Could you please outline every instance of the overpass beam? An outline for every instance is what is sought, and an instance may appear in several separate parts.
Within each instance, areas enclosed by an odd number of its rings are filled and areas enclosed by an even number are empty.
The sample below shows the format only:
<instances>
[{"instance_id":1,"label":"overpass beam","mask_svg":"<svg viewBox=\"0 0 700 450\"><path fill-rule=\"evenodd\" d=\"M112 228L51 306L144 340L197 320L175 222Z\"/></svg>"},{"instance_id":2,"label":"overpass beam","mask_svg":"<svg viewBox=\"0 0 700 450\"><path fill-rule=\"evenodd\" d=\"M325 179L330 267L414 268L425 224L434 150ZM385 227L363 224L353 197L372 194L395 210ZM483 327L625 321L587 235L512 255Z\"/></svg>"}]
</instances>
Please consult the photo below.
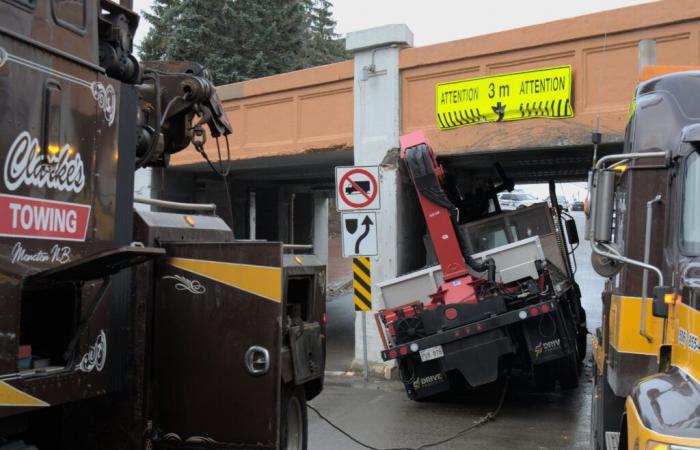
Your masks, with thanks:
<instances>
[{"instance_id":1,"label":"overpass beam","mask_svg":"<svg viewBox=\"0 0 700 450\"><path fill-rule=\"evenodd\" d=\"M372 314L382 307L376 282L396 277L402 269L400 241L402 236L401 201L398 149L401 126L401 100L399 58L400 49L413 45L413 34L406 25L387 25L380 27L349 33L346 39L346 49L354 54L354 165L380 165L380 177L381 209L377 214L378 256L371 258L373 311L365 315L367 335L368 357L372 371L390 373L389 367L381 362L380 353L381 343ZM355 323L355 356L354 367L362 367L363 357L362 313L357 313Z\"/></svg>"}]
</instances>

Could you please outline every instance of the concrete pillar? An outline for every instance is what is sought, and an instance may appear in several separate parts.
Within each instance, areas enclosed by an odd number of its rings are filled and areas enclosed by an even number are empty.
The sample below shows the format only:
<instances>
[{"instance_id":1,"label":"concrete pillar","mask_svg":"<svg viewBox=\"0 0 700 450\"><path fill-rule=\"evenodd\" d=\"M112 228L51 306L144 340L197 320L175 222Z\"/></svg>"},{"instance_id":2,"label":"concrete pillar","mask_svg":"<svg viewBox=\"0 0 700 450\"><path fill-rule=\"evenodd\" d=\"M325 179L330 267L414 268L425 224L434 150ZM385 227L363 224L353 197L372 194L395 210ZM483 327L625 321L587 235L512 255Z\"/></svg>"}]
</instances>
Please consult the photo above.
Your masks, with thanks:
<instances>
[{"instance_id":1,"label":"concrete pillar","mask_svg":"<svg viewBox=\"0 0 700 450\"><path fill-rule=\"evenodd\" d=\"M401 128L401 93L399 63L400 49L413 44L413 34L406 25L388 25L350 33L346 37L346 49L354 54L354 165L380 165L380 182L381 210L377 215L377 223L379 254L371 259L372 289L373 304L375 311L382 308L376 283L397 276L401 268L399 248L400 224L400 178L398 160L399 139ZM373 371L383 370L380 354L381 344L372 313L365 315L368 340L368 358L372 364ZM361 313L357 313L355 324L355 359L353 366L361 365L363 356Z\"/></svg>"},{"instance_id":2,"label":"concrete pillar","mask_svg":"<svg viewBox=\"0 0 700 450\"><path fill-rule=\"evenodd\" d=\"M642 73L643 67L648 66L652 66L656 64L656 39L643 39L645 40L640 40L638 50L638 71L640 75Z\"/></svg>"},{"instance_id":3,"label":"concrete pillar","mask_svg":"<svg viewBox=\"0 0 700 450\"><path fill-rule=\"evenodd\" d=\"M313 242L314 254L326 265L328 261L328 226L329 204L328 198L326 194L322 192L315 192L314 195L313 238Z\"/></svg>"}]
</instances>

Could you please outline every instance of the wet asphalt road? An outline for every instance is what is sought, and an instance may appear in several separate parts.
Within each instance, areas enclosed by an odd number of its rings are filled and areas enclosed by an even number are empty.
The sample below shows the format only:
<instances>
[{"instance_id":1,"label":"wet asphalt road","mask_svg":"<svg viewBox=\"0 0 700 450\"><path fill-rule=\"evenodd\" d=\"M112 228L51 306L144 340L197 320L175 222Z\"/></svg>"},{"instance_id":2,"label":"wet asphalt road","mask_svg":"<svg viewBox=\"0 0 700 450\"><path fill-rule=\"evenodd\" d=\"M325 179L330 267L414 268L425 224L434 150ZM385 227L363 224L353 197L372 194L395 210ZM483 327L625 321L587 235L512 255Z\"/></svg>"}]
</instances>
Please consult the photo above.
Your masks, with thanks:
<instances>
[{"instance_id":1,"label":"wet asphalt road","mask_svg":"<svg viewBox=\"0 0 700 450\"><path fill-rule=\"evenodd\" d=\"M464 394L452 399L433 402L415 402L408 400L400 382L372 380L366 384L358 377L330 376L321 395L310 403L339 426L360 440L380 449L415 448L456 434L496 407L502 386L492 386ZM439 450L462 449L533 449L538 450L571 449L589 449L590 404L592 367L589 350L579 388L573 391L537 392L528 379L516 375L511 379L502 409L496 420L442 445L431 447ZM329 301L328 357L327 370L335 371L347 369L353 357L354 334L354 315L351 301L347 293ZM601 306L600 297L604 280L594 273L590 265L590 247L584 240L576 252L578 267L576 278L582 290L584 306L587 310L589 331L593 331L600 323ZM321 420L313 411L309 411L309 450L358 450L365 448L352 442ZM584 229L583 212L573 212L581 237Z\"/></svg>"}]
</instances>

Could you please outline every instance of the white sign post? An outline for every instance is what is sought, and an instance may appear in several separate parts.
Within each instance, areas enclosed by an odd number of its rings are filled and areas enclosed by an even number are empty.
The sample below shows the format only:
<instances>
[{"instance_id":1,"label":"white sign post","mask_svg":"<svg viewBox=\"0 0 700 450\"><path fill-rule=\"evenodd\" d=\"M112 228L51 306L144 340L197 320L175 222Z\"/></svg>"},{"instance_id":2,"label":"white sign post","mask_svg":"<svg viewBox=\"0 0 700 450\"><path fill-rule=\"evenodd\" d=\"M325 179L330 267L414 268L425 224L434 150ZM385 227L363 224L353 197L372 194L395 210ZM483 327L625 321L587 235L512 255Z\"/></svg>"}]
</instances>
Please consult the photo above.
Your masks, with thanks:
<instances>
[{"instance_id":1,"label":"white sign post","mask_svg":"<svg viewBox=\"0 0 700 450\"><path fill-rule=\"evenodd\" d=\"M379 166L353 166L351 167L336 167L336 188L337 210L342 211L373 210L380 209Z\"/></svg>"},{"instance_id":2,"label":"white sign post","mask_svg":"<svg viewBox=\"0 0 700 450\"><path fill-rule=\"evenodd\" d=\"M350 213L343 213L341 216L342 239L343 257L368 256L377 256L378 252L377 229L377 217L376 212L354 212Z\"/></svg>"},{"instance_id":3,"label":"white sign post","mask_svg":"<svg viewBox=\"0 0 700 450\"><path fill-rule=\"evenodd\" d=\"M377 217L376 212L367 212L381 209L380 194L379 166L353 166L349 167L336 167L336 209L341 212L341 221L343 252L343 257L368 256L378 256L377 226ZM363 339L364 379L368 382L368 371L366 320L366 313L363 309L361 313Z\"/></svg>"}]
</instances>

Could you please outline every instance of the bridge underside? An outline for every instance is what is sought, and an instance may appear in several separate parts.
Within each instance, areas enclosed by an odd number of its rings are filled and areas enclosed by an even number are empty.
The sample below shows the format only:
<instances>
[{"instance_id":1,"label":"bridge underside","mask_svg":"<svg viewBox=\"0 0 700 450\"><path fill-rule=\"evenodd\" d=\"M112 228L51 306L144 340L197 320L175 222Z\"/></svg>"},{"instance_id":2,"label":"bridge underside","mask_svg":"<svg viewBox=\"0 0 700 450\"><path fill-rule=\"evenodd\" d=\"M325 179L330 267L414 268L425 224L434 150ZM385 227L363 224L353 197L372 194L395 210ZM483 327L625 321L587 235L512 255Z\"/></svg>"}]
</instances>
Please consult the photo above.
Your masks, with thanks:
<instances>
[{"instance_id":1,"label":"bridge underside","mask_svg":"<svg viewBox=\"0 0 700 450\"><path fill-rule=\"evenodd\" d=\"M445 166L448 172L461 179L471 178L492 179L498 179L498 175L494 167L495 162L500 163L508 176L517 184L542 183L552 179L558 182L586 181L588 172L592 165L594 154L593 145L579 147L539 148L511 150L501 150L454 155L438 158L441 163ZM598 146L597 158L622 151L622 144L607 144Z\"/></svg>"},{"instance_id":2,"label":"bridge underside","mask_svg":"<svg viewBox=\"0 0 700 450\"><path fill-rule=\"evenodd\" d=\"M443 164L449 173L461 179L497 179L498 175L493 167L496 162L500 163L508 176L518 184L541 183L552 179L558 182L569 182L586 180L594 155L593 145L569 147L491 150L480 152L468 152L439 157L439 161ZM235 182L244 182L251 186L271 184L279 185L286 184L304 184L315 190L333 190L335 166L344 166L353 165L353 149L347 149L339 151L318 152L308 154L284 156L276 156L243 160L234 160L231 164L230 179ZM208 165L203 160L201 163L172 167L174 172L200 178L209 178L213 175ZM599 145L597 158L622 151L622 143Z\"/></svg>"}]
</instances>

